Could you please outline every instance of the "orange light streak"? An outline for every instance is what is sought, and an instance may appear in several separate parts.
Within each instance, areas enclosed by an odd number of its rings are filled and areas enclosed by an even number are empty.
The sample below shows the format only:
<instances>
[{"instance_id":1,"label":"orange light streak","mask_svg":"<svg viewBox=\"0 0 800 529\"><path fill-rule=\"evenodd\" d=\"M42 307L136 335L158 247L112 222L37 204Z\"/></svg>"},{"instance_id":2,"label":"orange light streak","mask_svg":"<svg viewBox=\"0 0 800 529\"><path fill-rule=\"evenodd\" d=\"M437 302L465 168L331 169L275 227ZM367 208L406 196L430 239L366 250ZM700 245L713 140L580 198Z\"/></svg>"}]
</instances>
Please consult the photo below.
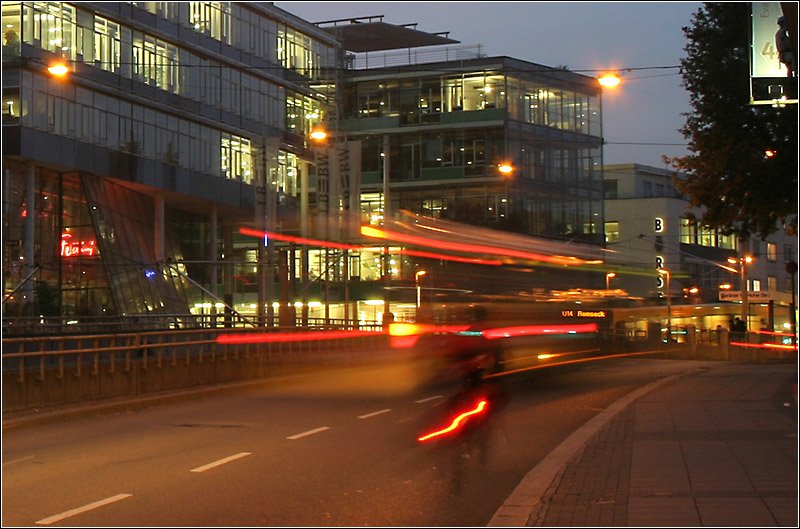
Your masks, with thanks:
<instances>
[{"instance_id":1,"label":"orange light streak","mask_svg":"<svg viewBox=\"0 0 800 529\"><path fill-rule=\"evenodd\" d=\"M761 344L753 344L742 342L730 342L730 345L751 348L773 349L786 350L797 350L797 346L780 344L771 344L767 343Z\"/></svg>"},{"instance_id":2,"label":"orange light streak","mask_svg":"<svg viewBox=\"0 0 800 529\"><path fill-rule=\"evenodd\" d=\"M419 437L418 441L423 442L436 437L446 434L455 430L461 426L461 423L470 417L483 412L487 409L489 403L485 400L480 400L474 409L462 413L456 417L448 427L435 431L429 433Z\"/></svg>"},{"instance_id":3,"label":"orange light streak","mask_svg":"<svg viewBox=\"0 0 800 529\"><path fill-rule=\"evenodd\" d=\"M389 336L407 336L418 335L426 333L452 333L465 331L469 329L469 325L439 325L421 324L398 322L389 324Z\"/></svg>"},{"instance_id":4,"label":"orange light streak","mask_svg":"<svg viewBox=\"0 0 800 529\"><path fill-rule=\"evenodd\" d=\"M285 242L293 242L299 244L326 247L338 249L357 249L361 247L349 244L305 238L282 234L266 231L256 230L248 228L240 228L240 233L244 235L249 235L261 239L266 235L268 238Z\"/></svg>"},{"instance_id":5,"label":"orange light streak","mask_svg":"<svg viewBox=\"0 0 800 529\"><path fill-rule=\"evenodd\" d=\"M419 236L379 229L371 226L361 225L361 232L364 236L442 249L472 253L486 253L529 260L546 262L564 265L578 265L587 262L574 256L554 256L528 252L519 250L480 245L434 240Z\"/></svg>"},{"instance_id":6,"label":"orange light streak","mask_svg":"<svg viewBox=\"0 0 800 529\"><path fill-rule=\"evenodd\" d=\"M411 250L403 248L400 253L407 255L425 258L438 259L456 262L494 266L499 266L503 264L502 261L477 258L461 257L444 254L428 252L417 250Z\"/></svg>"},{"instance_id":7,"label":"orange light streak","mask_svg":"<svg viewBox=\"0 0 800 529\"><path fill-rule=\"evenodd\" d=\"M363 248L362 246L294 236L266 231L257 230L249 228L239 228L241 234L255 237L262 240L266 234L268 238L280 241L313 246L327 247L336 249L357 250ZM503 265L502 261L449 255L416 250L402 249L400 253L406 255L474 264L497 266Z\"/></svg>"}]
</instances>

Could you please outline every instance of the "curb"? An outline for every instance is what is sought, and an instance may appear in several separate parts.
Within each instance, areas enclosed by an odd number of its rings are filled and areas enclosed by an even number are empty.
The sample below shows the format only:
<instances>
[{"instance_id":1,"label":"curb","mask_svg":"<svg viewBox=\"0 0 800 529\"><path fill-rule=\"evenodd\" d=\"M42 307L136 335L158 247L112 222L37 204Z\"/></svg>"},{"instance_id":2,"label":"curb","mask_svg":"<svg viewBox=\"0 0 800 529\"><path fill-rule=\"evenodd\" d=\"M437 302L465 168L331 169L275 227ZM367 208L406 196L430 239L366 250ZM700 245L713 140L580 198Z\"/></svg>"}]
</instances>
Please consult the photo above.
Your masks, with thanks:
<instances>
[{"instance_id":1,"label":"curb","mask_svg":"<svg viewBox=\"0 0 800 529\"><path fill-rule=\"evenodd\" d=\"M552 484L557 482L563 474L568 463L591 441L593 437L617 415L633 402L662 385L689 374L689 371L665 377L640 388L619 399L575 431L527 473L520 483L497 511L487 525L489 527L524 527L534 520L544 505L543 501Z\"/></svg>"}]
</instances>

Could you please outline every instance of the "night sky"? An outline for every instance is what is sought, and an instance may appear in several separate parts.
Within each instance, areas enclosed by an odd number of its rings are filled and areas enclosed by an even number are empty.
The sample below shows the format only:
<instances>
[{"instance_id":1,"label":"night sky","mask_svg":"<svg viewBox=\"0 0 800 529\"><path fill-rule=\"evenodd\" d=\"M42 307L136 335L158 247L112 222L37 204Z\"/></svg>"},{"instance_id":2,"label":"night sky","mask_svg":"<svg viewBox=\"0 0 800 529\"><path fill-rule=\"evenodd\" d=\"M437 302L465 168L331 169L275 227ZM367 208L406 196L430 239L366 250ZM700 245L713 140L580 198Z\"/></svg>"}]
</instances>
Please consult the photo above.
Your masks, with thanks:
<instances>
[{"instance_id":1,"label":"night sky","mask_svg":"<svg viewBox=\"0 0 800 529\"><path fill-rule=\"evenodd\" d=\"M688 94L682 87L678 69L662 69L657 67L679 66L687 42L681 28L690 24L692 16L703 4L696 2L275 2L276 6L313 23L342 18L384 15L383 22L399 25L417 23L418 30L434 33L445 32L465 46L481 45L486 56L507 56L549 66L566 66L573 71L596 76L595 70L614 67L638 69L623 73L623 85L614 91L603 93L603 109L606 164L633 163L663 167L662 155L677 156L686 154L686 140L678 131L685 121L683 114L689 112Z\"/></svg>"}]
</instances>

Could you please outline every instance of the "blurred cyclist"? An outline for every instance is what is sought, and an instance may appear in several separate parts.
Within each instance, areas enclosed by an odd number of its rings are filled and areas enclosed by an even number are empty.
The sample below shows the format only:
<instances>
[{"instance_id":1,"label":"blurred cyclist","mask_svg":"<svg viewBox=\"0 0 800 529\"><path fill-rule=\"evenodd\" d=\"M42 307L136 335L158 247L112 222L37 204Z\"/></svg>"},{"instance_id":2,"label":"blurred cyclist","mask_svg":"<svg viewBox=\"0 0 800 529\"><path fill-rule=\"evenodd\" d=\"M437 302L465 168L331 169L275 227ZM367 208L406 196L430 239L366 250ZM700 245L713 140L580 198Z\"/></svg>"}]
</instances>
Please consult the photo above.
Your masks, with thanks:
<instances>
[{"instance_id":1,"label":"blurred cyclist","mask_svg":"<svg viewBox=\"0 0 800 529\"><path fill-rule=\"evenodd\" d=\"M489 455L492 424L498 413L507 403L507 396L498 383L484 378L484 371L479 363L470 363L465 371L460 388L443 406L443 413L437 414L438 418L434 425L419 437L418 441L431 444L444 449L447 469L450 473L453 490L456 494L461 490L470 460L476 460L482 466L486 464Z\"/></svg>"}]
</instances>

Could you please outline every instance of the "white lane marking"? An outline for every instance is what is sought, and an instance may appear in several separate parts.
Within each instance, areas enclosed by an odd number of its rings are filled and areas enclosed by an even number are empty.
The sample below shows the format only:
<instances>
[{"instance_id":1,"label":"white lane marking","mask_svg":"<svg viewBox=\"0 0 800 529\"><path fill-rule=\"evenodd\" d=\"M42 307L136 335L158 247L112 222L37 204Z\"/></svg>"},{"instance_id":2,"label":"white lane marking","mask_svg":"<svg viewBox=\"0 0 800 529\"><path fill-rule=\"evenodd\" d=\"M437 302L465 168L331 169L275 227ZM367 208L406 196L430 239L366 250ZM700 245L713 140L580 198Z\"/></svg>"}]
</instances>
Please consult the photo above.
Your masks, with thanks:
<instances>
[{"instance_id":1,"label":"white lane marking","mask_svg":"<svg viewBox=\"0 0 800 529\"><path fill-rule=\"evenodd\" d=\"M4 462L3 461L3 466L8 465L9 465L27 460L31 459L35 457L34 455L28 455L30 456L25 456L20 458Z\"/></svg>"},{"instance_id":2,"label":"white lane marking","mask_svg":"<svg viewBox=\"0 0 800 529\"><path fill-rule=\"evenodd\" d=\"M360 419L364 419L369 418L383 414L393 411L390 409L384 409L382 410L381 410L370 413L363 415L357 417Z\"/></svg>"},{"instance_id":3,"label":"white lane marking","mask_svg":"<svg viewBox=\"0 0 800 529\"><path fill-rule=\"evenodd\" d=\"M236 454L193 469L190 471L193 472L199 473L210 469L247 456L252 454L249 452L243 452Z\"/></svg>"},{"instance_id":4,"label":"white lane marking","mask_svg":"<svg viewBox=\"0 0 800 529\"><path fill-rule=\"evenodd\" d=\"M40 525L48 525L79 514L113 503L132 496L132 494L122 493L81 507L48 517L34 523Z\"/></svg>"},{"instance_id":5,"label":"white lane marking","mask_svg":"<svg viewBox=\"0 0 800 529\"><path fill-rule=\"evenodd\" d=\"M287 437L287 439L291 440L295 440L321 432L329 429L329 427L325 426L321 427L297 434Z\"/></svg>"},{"instance_id":6,"label":"white lane marking","mask_svg":"<svg viewBox=\"0 0 800 529\"><path fill-rule=\"evenodd\" d=\"M438 399L443 398L443 396L441 395L436 395L434 396L418 400L415 401L415 403L419 404Z\"/></svg>"}]
</instances>

